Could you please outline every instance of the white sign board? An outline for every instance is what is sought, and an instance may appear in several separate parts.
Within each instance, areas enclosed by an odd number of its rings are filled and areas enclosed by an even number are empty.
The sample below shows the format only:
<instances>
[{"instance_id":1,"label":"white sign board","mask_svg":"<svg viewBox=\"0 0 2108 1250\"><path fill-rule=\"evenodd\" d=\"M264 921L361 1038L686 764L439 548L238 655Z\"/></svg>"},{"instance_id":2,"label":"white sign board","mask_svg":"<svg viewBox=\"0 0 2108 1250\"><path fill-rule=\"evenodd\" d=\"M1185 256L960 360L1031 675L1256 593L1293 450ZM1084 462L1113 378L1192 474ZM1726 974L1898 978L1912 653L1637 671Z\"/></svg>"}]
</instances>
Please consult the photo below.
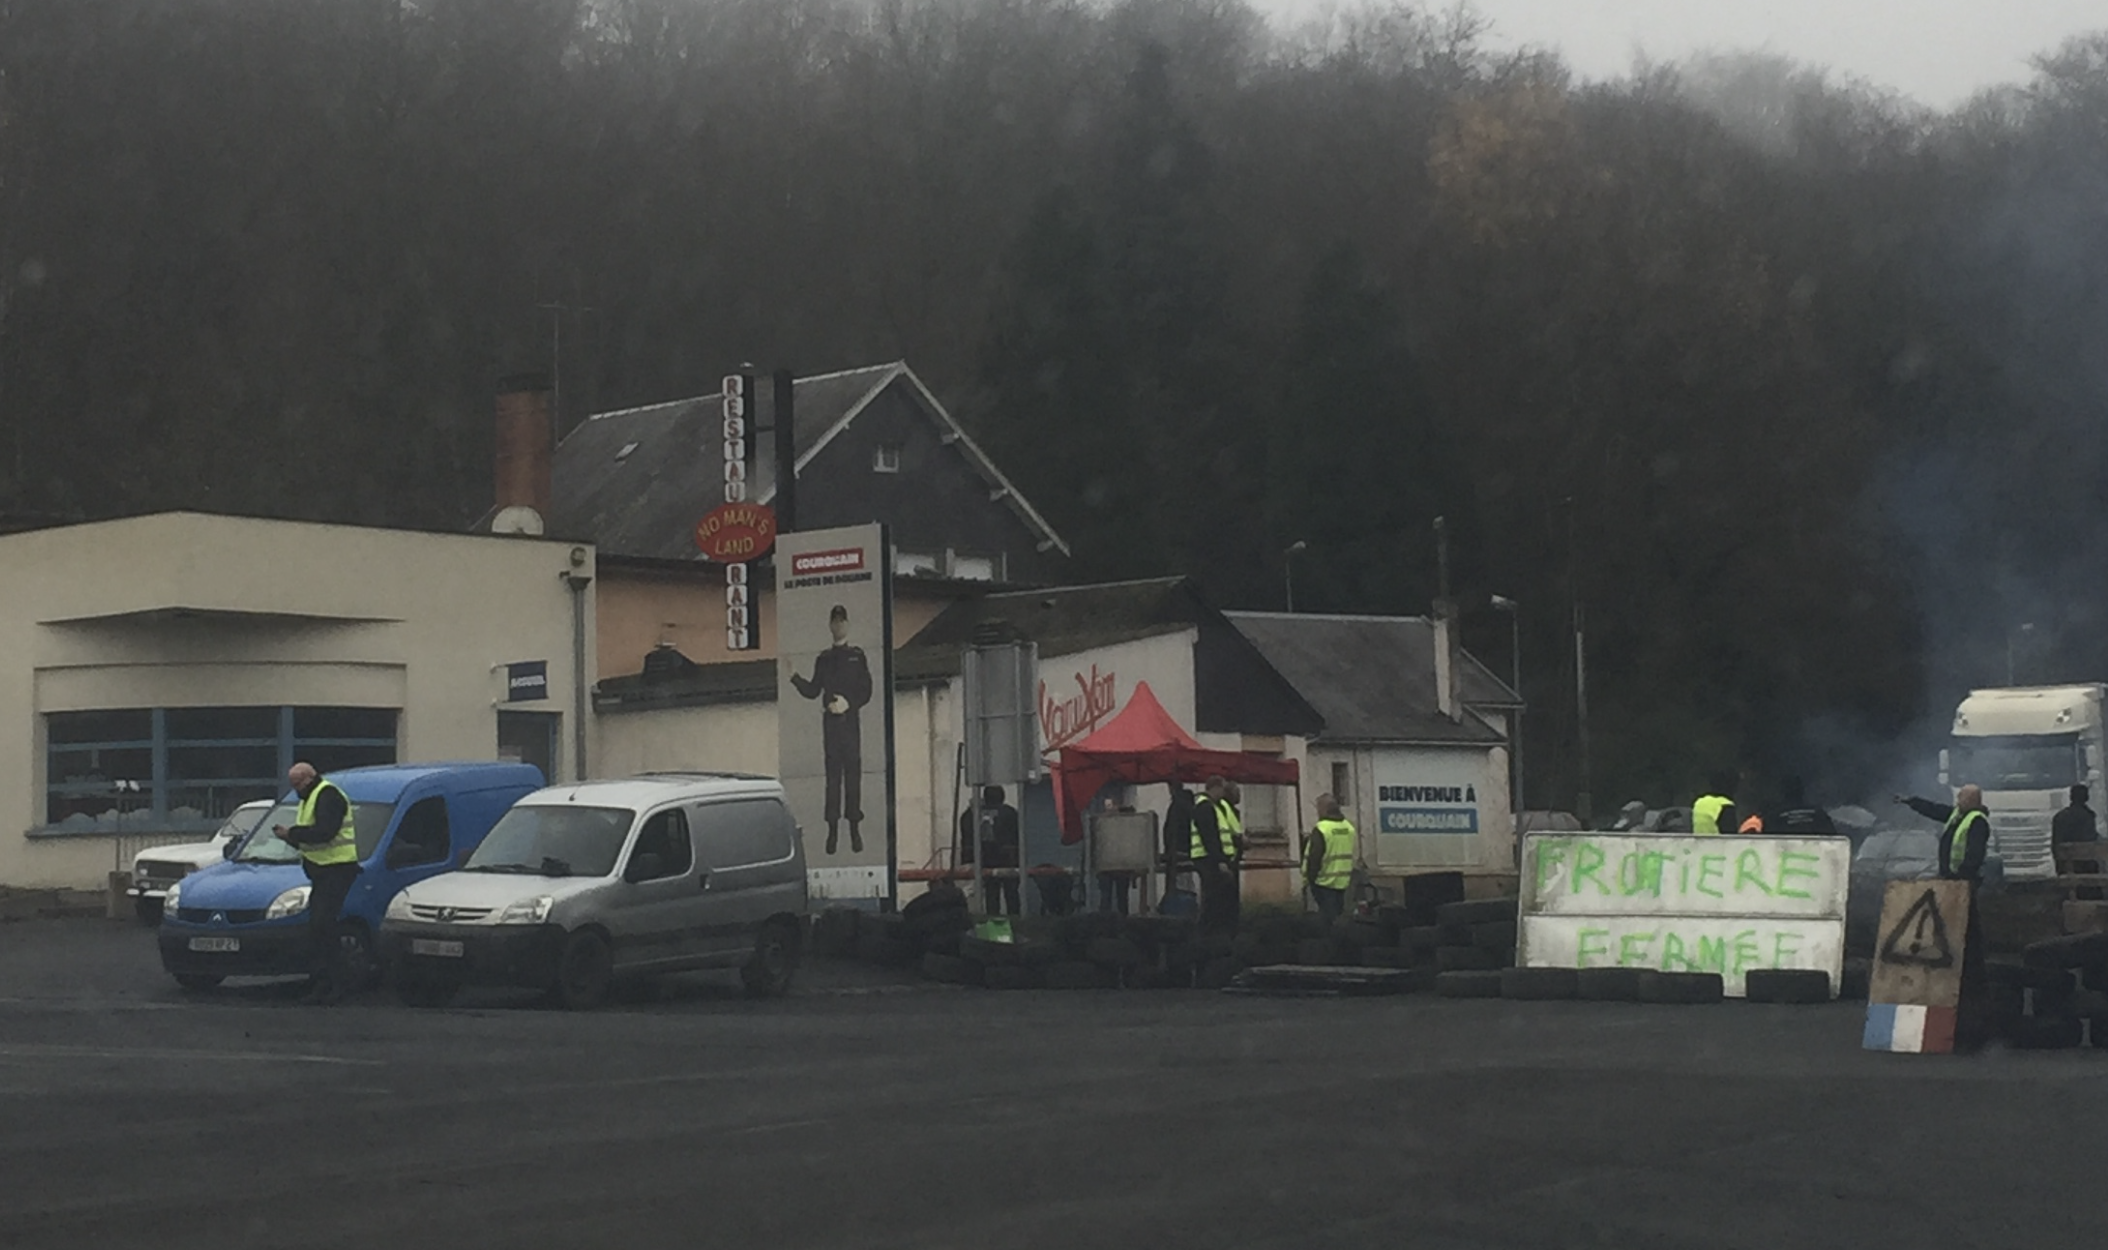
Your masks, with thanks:
<instances>
[{"instance_id":1,"label":"white sign board","mask_svg":"<svg viewBox=\"0 0 2108 1250\"><path fill-rule=\"evenodd\" d=\"M778 633L778 771L789 805L803 831L810 890L815 898L890 897L892 892L893 793L889 546L882 526L870 525L781 535L776 546Z\"/></svg>"},{"instance_id":2,"label":"white sign board","mask_svg":"<svg viewBox=\"0 0 2108 1250\"><path fill-rule=\"evenodd\" d=\"M1375 804L1371 824L1378 868L1409 869L1491 863L1490 845L1497 843L1503 868L1509 859L1510 824L1505 773L1492 767L1489 748L1477 746L1453 748L1417 747L1376 749L1370 758Z\"/></svg>"},{"instance_id":3,"label":"white sign board","mask_svg":"<svg viewBox=\"0 0 2108 1250\"><path fill-rule=\"evenodd\" d=\"M1524 966L1581 968L1619 966L1720 973L1731 997L1744 994L1744 976L1753 969L1821 969L1830 975L1834 994L1841 984L1851 844L1843 837L1686 836L1571 833L1530 835L1525 841L1522 863L1518 962Z\"/></svg>"}]
</instances>

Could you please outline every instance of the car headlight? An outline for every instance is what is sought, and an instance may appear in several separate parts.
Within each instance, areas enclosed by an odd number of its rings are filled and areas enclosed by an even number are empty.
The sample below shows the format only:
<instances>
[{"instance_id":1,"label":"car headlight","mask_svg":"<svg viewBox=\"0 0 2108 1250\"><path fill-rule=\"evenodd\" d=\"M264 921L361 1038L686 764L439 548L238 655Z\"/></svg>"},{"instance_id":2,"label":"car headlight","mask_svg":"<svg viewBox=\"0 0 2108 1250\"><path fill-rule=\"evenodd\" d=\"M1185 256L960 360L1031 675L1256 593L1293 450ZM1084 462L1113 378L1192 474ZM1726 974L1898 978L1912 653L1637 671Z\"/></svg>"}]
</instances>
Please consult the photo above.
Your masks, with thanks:
<instances>
[{"instance_id":1,"label":"car headlight","mask_svg":"<svg viewBox=\"0 0 2108 1250\"><path fill-rule=\"evenodd\" d=\"M308 908L311 886L303 885L283 891L269 906L265 915L265 920L277 920L305 912Z\"/></svg>"},{"instance_id":2,"label":"car headlight","mask_svg":"<svg viewBox=\"0 0 2108 1250\"><path fill-rule=\"evenodd\" d=\"M407 896L407 892L397 893L387 907L384 914L384 920L401 921L409 920L413 918L410 901Z\"/></svg>"},{"instance_id":3,"label":"car headlight","mask_svg":"<svg viewBox=\"0 0 2108 1250\"><path fill-rule=\"evenodd\" d=\"M178 908L180 892L182 887L181 881L173 882L167 887L163 899L164 912L172 913Z\"/></svg>"},{"instance_id":4,"label":"car headlight","mask_svg":"<svg viewBox=\"0 0 2108 1250\"><path fill-rule=\"evenodd\" d=\"M555 901L552 896L544 895L532 898L519 900L507 906L496 919L495 924L540 924L546 921Z\"/></svg>"}]
</instances>

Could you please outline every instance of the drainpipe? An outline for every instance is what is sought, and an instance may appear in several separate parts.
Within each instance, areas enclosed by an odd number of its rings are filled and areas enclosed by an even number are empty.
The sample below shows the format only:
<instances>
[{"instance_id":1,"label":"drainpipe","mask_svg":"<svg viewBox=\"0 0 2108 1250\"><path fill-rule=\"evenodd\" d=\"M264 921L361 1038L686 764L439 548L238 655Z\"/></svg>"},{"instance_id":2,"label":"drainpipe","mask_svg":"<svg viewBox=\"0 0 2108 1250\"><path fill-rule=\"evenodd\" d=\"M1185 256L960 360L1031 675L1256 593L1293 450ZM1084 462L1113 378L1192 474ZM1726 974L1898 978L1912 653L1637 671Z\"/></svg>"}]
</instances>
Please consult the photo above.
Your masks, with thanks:
<instances>
[{"instance_id":1,"label":"drainpipe","mask_svg":"<svg viewBox=\"0 0 2108 1250\"><path fill-rule=\"evenodd\" d=\"M574 567L560 575L572 592L573 610L573 776L572 781L584 781L588 774L587 743L587 719L589 686L586 658L586 591L592 580L591 574L581 572L587 557L584 547L573 547L570 558Z\"/></svg>"}]
</instances>

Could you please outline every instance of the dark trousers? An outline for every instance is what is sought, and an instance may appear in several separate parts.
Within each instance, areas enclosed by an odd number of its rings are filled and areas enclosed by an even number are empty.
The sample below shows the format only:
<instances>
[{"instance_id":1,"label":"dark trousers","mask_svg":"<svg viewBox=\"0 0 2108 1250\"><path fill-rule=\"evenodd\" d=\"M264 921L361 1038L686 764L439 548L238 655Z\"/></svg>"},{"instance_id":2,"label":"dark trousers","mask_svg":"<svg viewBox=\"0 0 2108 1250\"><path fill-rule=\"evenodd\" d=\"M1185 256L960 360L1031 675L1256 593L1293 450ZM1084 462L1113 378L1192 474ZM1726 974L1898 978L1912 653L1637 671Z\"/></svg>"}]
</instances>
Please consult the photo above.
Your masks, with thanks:
<instances>
[{"instance_id":1,"label":"dark trousers","mask_svg":"<svg viewBox=\"0 0 2108 1250\"><path fill-rule=\"evenodd\" d=\"M1328 923L1338 919L1343 915L1347 891L1343 888L1334 888L1313 885L1309 887L1318 912Z\"/></svg>"},{"instance_id":2,"label":"dark trousers","mask_svg":"<svg viewBox=\"0 0 2108 1250\"><path fill-rule=\"evenodd\" d=\"M341 942L340 912L360 872L359 864L317 865L303 861L303 867L311 886L308 909L311 973L319 987L340 993L352 988Z\"/></svg>"},{"instance_id":3,"label":"dark trousers","mask_svg":"<svg viewBox=\"0 0 2108 1250\"><path fill-rule=\"evenodd\" d=\"M987 915L1022 915L1021 898L1021 883L1017 877L984 877L985 902Z\"/></svg>"},{"instance_id":4,"label":"dark trousers","mask_svg":"<svg viewBox=\"0 0 2108 1250\"><path fill-rule=\"evenodd\" d=\"M1201 900L1200 928L1206 932L1234 933L1238 926L1240 906L1240 883L1236 865L1228 860L1196 860L1194 866L1200 884Z\"/></svg>"},{"instance_id":5,"label":"dark trousers","mask_svg":"<svg viewBox=\"0 0 2108 1250\"><path fill-rule=\"evenodd\" d=\"M823 754L825 781L824 819L830 827L846 817L853 829L861 823L864 815L861 809L861 740L859 719L853 715L826 715L823 722Z\"/></svg>"},{"instance_id":6,"label":"dark trousers","mask_svg":"<svg viewBox=\"0 0 2108 1250\"><path fill-rule=\"evenodd\" d=\"M1131 888L1134 878L1126 873L1105 873L1099 875L1099 911L1122 915L1128 914Z\"/></svg>"}]
</instances>

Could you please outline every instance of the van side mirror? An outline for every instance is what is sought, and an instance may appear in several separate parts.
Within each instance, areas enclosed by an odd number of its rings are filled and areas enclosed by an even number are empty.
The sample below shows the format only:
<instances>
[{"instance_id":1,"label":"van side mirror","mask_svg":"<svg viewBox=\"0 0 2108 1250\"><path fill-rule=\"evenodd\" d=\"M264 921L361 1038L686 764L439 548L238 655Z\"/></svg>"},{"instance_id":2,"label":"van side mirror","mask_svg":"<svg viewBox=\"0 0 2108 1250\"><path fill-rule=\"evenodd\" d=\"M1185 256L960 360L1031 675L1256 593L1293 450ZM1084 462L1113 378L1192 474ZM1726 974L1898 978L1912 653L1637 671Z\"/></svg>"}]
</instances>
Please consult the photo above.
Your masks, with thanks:
<instances>
[{"instance_id":1,"label":"van side mirror","mask_svg":"<svg viewBox=\"0 0 2108 1250\"><path fill-rule=\"evenodd\" d=\"M1939 770L1938 783L1944 787L1950 785L1951 759L1950 750L1942 748L1939 754Z\"/></svg>"},{"instance_id":2,"label":"van side mirror","mask_svg":"<svg viewBox=\"0 0 2108 1250\"><path fill-rule=\"evenodd\" d=\"M625 872L625 880L632 883L647 881L664 875L664 858L655 852L642 852L633 855Z\"/></svg>"},{"instance_id":3,"label":"van side mirror","mask_svg":"<svg viewBox=\"0 0 2108 1250\"><path fill-rule=\"evenodd\" d=\"M236 838L231 838L221 845L222 858L226 861L232 861L238 853L244 840Z\"/></svg>"}]
</instances>

